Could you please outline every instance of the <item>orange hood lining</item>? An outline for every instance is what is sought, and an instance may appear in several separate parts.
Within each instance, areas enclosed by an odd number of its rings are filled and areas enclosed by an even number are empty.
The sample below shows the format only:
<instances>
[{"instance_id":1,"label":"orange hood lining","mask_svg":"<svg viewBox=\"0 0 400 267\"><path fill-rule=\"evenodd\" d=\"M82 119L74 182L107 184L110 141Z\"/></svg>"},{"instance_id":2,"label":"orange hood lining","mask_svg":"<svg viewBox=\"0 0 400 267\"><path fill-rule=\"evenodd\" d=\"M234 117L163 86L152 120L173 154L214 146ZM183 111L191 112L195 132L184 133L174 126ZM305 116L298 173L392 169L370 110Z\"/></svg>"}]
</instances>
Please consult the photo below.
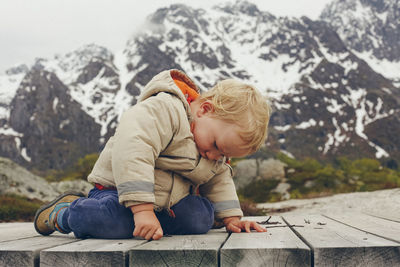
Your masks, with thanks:
<instances>
[{"instance_id":1,"label":"orange hood lining","mask_svg":"<svg viewBox=\"0 0 400 267\"><path fill-rule=\"evenodd\" d=\"M170 74L178 88L181 90L189 104L196 99L199 95L199 91L197 87L191 79L183 73L177 70L171 70Z\"/></svg>"},{"instance_id":2,"label":"orange hood lining","mask_svg":"<svg viewBox=\"0 0 400 267\"><path fill-rule=\"evenodd\" d=\"M200 93L200 91L198 87L196 85L187 75L182 72L178 70L172 70L171 69L170 74L173 80L178 80L183 82L187 84L190 88L194 89L197 93Z\"/></svg>"}]
</instances>

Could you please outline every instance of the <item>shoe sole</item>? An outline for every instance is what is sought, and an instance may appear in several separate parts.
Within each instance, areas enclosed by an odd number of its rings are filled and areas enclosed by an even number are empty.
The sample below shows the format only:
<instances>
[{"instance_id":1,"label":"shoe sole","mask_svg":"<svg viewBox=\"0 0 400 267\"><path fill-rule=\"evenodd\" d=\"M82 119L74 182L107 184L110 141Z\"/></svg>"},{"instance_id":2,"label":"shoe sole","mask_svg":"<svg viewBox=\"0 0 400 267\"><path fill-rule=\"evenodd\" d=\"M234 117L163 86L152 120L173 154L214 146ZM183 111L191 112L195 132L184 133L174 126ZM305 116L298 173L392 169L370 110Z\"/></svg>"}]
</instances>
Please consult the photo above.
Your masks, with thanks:
<instances>
[{"instance_id":1,"label":"shoe sole","mask_svg":"<svg viewBox=\"0 0 400 267\"><path fill-rule=\"evenodd\" d=\"M38 218L40 213L46 209L50 208L53 205L61 199L66 196L70 195L82 197L86 197L86 195L80 192L67 191L49 203L44 205L39 208L35 214L34 223L35 230L39 233L43 235L48 235L52 233L47 234L41 233L37 227L37 226L36 222Z\"/></svg>"}]
</instances>

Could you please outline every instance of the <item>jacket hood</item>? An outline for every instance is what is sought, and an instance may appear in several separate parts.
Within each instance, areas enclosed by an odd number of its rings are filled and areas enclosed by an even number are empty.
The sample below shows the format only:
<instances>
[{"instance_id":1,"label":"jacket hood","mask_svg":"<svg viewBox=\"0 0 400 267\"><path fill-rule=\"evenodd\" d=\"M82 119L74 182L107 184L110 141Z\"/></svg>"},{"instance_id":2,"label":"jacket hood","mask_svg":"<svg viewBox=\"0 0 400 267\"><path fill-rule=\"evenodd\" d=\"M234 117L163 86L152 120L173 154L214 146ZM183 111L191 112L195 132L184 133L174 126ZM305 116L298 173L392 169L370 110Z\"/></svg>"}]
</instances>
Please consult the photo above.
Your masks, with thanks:
<instances>
[{"instance_id":1,"label":"jacket hood","mask_svg":"<svg viewBox=\"0 0 400 267\"><path fill-rule=\"evenodd\" d=\"M153 77L147 85L146 85L139 98L139 102L143 101L148 98L161 92L169 93L177 96L182 102L185 108L188 118L191 118L190 107L184 95L177 85L175 84L174 80L179 80L186 83L190 87L200 93L199 89L196 85L185 73L181 71L176 69L167 70L160 73Z\"/></svg>"}]
</instances>

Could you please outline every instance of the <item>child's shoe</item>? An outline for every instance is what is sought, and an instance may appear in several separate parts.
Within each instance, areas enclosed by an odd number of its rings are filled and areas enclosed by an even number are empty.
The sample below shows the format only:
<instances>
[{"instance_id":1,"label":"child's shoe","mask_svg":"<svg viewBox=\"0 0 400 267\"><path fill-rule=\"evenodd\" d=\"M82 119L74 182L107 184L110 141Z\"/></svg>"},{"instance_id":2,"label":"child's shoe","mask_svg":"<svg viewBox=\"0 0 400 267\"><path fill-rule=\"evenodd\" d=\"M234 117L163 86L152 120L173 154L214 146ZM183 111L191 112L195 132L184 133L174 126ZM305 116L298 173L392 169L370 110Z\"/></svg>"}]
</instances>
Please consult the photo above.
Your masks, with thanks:
<instances>
[{"instance_id":1,"label":"child's shoe","mask_svg":"<svg viewBox=\"0 0 400 267\"><path fill-rule=\"evenodd\" d=\"M58 226L57 221L57 216L59 212L63 209L68 207L73 201L81 197L85 197L84 193L70 192L66 192L55 199L51 202L40 207L38 211L36 212L34 220L34 225L37 232L43 235L49 235L56 230L63 233L65 232Z\"/></svg>"}]
</instances>

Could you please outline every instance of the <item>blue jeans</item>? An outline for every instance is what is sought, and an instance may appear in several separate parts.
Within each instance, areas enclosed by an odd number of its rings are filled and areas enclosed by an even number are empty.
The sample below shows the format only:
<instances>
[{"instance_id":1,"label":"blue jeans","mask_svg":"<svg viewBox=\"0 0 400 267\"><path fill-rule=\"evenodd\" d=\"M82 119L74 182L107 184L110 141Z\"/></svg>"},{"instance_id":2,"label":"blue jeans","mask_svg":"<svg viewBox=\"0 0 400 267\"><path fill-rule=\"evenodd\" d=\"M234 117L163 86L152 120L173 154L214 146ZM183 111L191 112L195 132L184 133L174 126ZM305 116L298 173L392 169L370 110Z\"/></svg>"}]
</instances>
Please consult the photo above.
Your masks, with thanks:
<instances>
[{"instance_id":1,"label":"blue jeans","mask_svg":"<svg viewBox=\"0 0 400 267\"><path fill-rule=\"evenodd\" d=\"M112 239L121 238L133 238L134 222L133 215L130 209L118 203L118 194L116 190L100 190L94 187L89 193L88 198L80 198L71 203L62 215L62 228L67 232L73 232L77 238L84 238L88 237L97 238L108 238ZM155 213L162 227L164 234L202 234L208 232L212 227L214 220L214 210L213 206L209 200L200 196L188 195L173 206L171 208L175 214L175 218L170 216L166 210Z\"/></svg>"}]
</instances>

